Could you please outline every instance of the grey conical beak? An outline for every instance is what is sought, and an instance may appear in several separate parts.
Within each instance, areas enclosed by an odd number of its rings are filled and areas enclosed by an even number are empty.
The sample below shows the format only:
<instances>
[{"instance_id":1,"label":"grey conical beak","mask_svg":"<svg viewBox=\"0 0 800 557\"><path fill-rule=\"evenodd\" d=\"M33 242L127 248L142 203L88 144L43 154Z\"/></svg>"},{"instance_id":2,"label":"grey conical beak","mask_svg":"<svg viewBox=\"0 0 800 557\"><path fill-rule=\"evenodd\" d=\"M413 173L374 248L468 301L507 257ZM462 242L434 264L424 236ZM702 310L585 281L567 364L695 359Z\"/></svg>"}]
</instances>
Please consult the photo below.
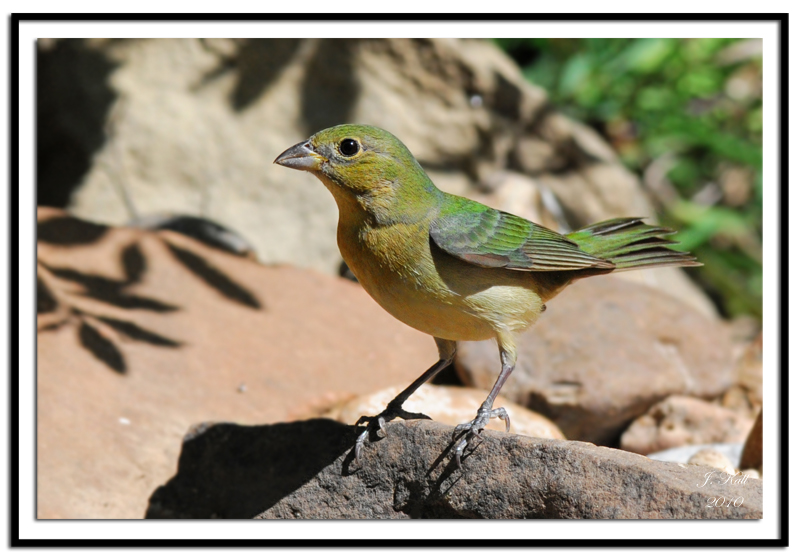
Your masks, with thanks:
<instances>
[{"instance_id":1,"label":"grey conical beak","mask_svg":"<svg viewBox=\"0 0 800 557\"><path fill-rule=\"evenodd\" d=\"M282 153L275 159L274 163L290 168L308 171L317 170L326 159L314 151L311 146L309 141L305 141L291 147Z\"/></svg>"}]
</instances>

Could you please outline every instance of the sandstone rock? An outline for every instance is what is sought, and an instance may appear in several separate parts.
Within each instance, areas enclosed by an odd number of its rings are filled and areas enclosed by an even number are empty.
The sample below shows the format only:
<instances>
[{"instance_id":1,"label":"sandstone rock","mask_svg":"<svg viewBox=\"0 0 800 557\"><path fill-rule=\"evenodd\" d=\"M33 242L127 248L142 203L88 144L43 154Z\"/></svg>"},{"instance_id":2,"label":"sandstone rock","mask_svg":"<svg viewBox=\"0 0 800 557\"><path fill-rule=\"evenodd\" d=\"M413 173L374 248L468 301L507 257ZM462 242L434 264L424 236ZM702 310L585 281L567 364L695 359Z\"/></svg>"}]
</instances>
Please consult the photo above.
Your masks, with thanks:
<instances>
[{"instance_id":1,"label":"sandstone rock","mask_svg":"<svg viewBox=\"0 0 800 557\"><path fill-rule=\"evenodd\" d=\"M697 465L702 465L712 467L734 476L736 472L730 460L723 453L710 449L702 449L696 453L689 459L688 464Z\"/></svg>"},{"instance_id":2,"label":"sandstone rock","mask_svg":"<svg viewBox=\"0 0 800 557\"><path fill-rule=\"evenodd\" d=\"M472 419L488 393L470 388L424 384L403 405L405 410L415 413L424 413L435 421L454 426ZM408 385L397 385L371 394L360 396L339 404L321 415L349 425L355 424L361 416L373 416L379 414L394 397ZM495 407L503 407L508 411L511 421L511 433L551 439L566 439L558 427L545 417L504 399L501 395L496 399ZM505 421L498 419L490 420L487 430L505 431Z\"/></svg>"},{"instance_id":3,"label":"sandstone rock","mask_svg":"<svg viewBox=\"0 0 800 557\"><path fill-rule=\"evenodd\" d=\"M673 394L686 394L704 398L717 396L731 385L733 372L732 351L725 327L656 290L614 277L596 277L574 283L548 303L547 310L536 325L520 336L518 365L501 393L508 398L552 419L568 438L610 445L629 423L659 401ZM494 340L476 343L461 343L456 362L458 371L465 384L483 389L489 389L500 371L499 358Z\"/></svg>"},{"instance_id":4,"label":"sandstone rock","mask_svg":"<svg viewBox=\"0 0 800 557\"><path fill-rule=\"evenodd\" d=\"M152 494L147 514L148 518L313 518L317 519L368 518L762 518L762 481L751 479L740 485L727 484L702 487L706 472L717 473L713 468L658 462L630 453L579 442L537 439L486 430L481 443L465 457L461 471L455 468L451 453L451 426L423 420L387 424L388 436L366 447L361 464L354 464L350 451L358 430L329 420L316 420L247 428L231 424L214 424L184 442L176 476ZM740 506L707 507L707 499L711 497L742 498Z\"/></svg>"},{"instance_id":5,"label":"sandstone rock","mask_svg":"<svg viewBox=\"0 0 800 557\"><path fill-rule=\"evenodd\" d=\"M208 247L173 232L154 232L125 228L108 228L81 221L58 211L40 209L38 255L37 484L37 518L142 518L149 494L174 473L181 438L191 424L207 420L258 424L283 420L307 401L331 392L369 393L389 385L412 381L437 358L432 340L391 318L356 285L344 280L287 267L267 267Z\"/></svg>"},{"instance_id":6,"label":"sandstone rock","mask_svg":"<svg viewBox=\"0 0 800 557\"><path fill-rule=\"evenodd\" d=\"M634 421L621 437L621 449L642 454L646 454L678 446L708 443L738 443L744 441L753 421L732 411L699 399L673 395L652 407L647 413Z\"/></svg>"},{"instance_id":7,"label":"sandstone rock","mask_svg":"<svg viewBox=\"0 0 800 557\"><path fill-rule=\"evenodd\" d=\"M711 444L691 445L685 445L668 449L654 453L646 454L648 458L667 462L688 463L692 456L704 449L710 449L722 454L731 462L739 462L741 458L743 443L709 443Z\"/></svg>"},{"instance_id":8,"label":"sandstone rock","mask_svg":"<svg viewBox=\"0 0 800 557\"><path fill-rule=\"evenodd\" d=\"M744 469L740 471L740 474L744 476L748 476L750 478L757 479L761 479L761 474L759 470L751 469Z\"/></svg>"},{"instance_id":9,"label":"sandstone rock","mask_svg":"<svg viewBox=\"0 0 800 557\"><path fill-rule=\"evenodd\" d=\"M720 401L723 406L752 418L756 417L762 406L763 365L762 361L763 339L760 332L755 339L746 346L740 357L736 366L735 377L735 384L723 394Z\"/></svg>"},{"instance_id":10,"label":"sandstone rock","mask_svg":"<svg viewBox=\"0 0 800 557\"><path fill-rule=\"evenodd\" d=\"M761 474L763 470L763 409L759 414L746 440L739 466L740 469L755 469Z\"/></svg>"}]
</instances>

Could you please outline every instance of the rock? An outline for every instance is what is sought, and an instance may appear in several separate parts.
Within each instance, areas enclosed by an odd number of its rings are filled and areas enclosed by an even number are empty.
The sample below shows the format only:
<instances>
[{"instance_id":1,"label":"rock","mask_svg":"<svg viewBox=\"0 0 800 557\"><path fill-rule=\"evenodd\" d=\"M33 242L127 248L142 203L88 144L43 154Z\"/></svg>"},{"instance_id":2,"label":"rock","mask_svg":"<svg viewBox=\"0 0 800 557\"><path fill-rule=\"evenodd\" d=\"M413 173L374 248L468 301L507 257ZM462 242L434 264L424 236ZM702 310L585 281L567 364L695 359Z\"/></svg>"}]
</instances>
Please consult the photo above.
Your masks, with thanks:
<instances>
[{"instance_id":1,"label":"rock","mask_svg":"<svg viewBox=\"0 0 800 557\"><path fill-rule=\"evenodd\" d=\"M152 214L164 213L206 217L239 234L253 246L261 262L294 264L336 275L341 261L336 245L337 206L316 178L270 164L287 147L330 125L353 121L383 127L402 139L443 189L475 198L485 180L499 172L513 171L531 178L565 209L572 228L613 216L653 216L654 210L637 178L624 169L610 148L593 130L554 111L543 90L527 82L516 64L489 41L464 39L213 39L63 40L39 41L37 63L39 203L63 206L82 218L117 225ZM671 274L657 283L673 293L677 288L713 314L713 308L701 292L678 274Z\"/></svg>"},{"instance_id":2,"label":"rock","mask_svg":"<svg viewBox=\"0 0 800 557\"><path fill-rule=\"evenodd\" d=\"M740 474L747 477L755 479L761 479L761 474L758 470L750 469L745 469L740 471Z\"/></svg>"},{"instance_id":3,"label":"rock","mask_svg":"<svg viewBox=\"0 0 800 557\"><path fill-rule=\"evenodd\" d=\"M711 443L713 444L690 445L686 445L660 451L646 455L649 458L660 461L682 463L687 463L695 454L704 449L709 449L722 454L731 462L739 462L742 453L743 443Z\"/></svg>"},{"instance_id":4,"label":"rock","mask_svg":"<svg viewBox=\"0 0 800 557\"><path fill-rule=\"evenodd\" d=\"M356 395L375 391L389 385L412 381L438 357L431 338L405 326L384 312L359 286L342 279L287 267L268 267L206 246L174 232L152 232L130 228L110 228L87 223L59 211L40 209L38 226L37 445L37 518L142 518L150 493L174 473L181 439L192 422L225 421L252 424L285 420L307 401L335 391Z\"/></svg>"},{"instance_id":5,"label":"rock","mask_svg":"<svg viewBox=\"0 0 800 557\"><path fill-rule=\"evenodd\" d=\"M736 473L732 463L723 453L710 449L702 449L696 453L689 459L688 464L697 465L702 465L712 467L734 476Z\"/></svg>"},{"instance_id":6,"label":"rock","mask_svg":"<svg viewBox=\"0 0 800 557\"><path fill-rule=\"evenodd\" d=\"M741 355L737 364L735 374L735 384L723 394L720 401L722 406L738 412L751 418L756 418L762 406L763 365L762 361L763 339L760 332L755 339L746 346Z\"/></svg>"},{"instance_id":7,"label":"rock","mask_svg":"<svg viewBox=\"0 0 800 557\"><path fill-rule=\"evenodd\" d=\"M302 518L306 519L451 518L762 518L762 481L749 479L743 484L703 485L705 475L715 469L654 461L640 455L579 442L540 439L491 431L484 432L482 442L465 458L460 472L451 458L451 426L423 420L387 424L388 436L366 446L360 465L353 463L351 451L358 429L331 421L320 419L252 428L219 423L184 441L176 476L153 493L147 513L147 518ZM738 506L707 507L709 497L741 498Z\"/></svg>"},{"instance_id":8,"label":"rock","mask_svg":"<svg viewBox=\"0 0 800 557\"><path fill-rule=\"evenodd\" d=\"M746 440L739 465L739 469L756 469L761 475L763 471L763 409L759 414Z\"/></svg>"},{"instance_id":9,"label":"rock","mask_svg":"<svg viewBox=\"0 0 800 557\"><path fill-rule=\"evenodd\" d=\"M613 277L593 277L576 282L547 304L547 310L533 327L519 337L517 367L501 392L506 397L553 420L568 438L611 445L632 420L643 414L654 404L673 394L685 394L702 398L716 397L732 384L733 373L732 350L725 327L657 290ZM457 369L465 385L489 390L499 373L499 358L494 340L476 343L461 343L456 361Z\"/></svg>"},{"instance_id":10,"label":"rock","mask_svg":"<svg viewBox=\"0 0 800 557\"><path fill-rule=\"evenodd\" d=\"M453 426L472 420L488 393L470 388L424 384L403 405L404 409L413 413L424 413L435 421ZM371 394L360 396L339 404L321 415L349 425L355 424L360 417L378 415L396 395L408 385L397 385ZM566 439L558 427L545 417L504 399L501 395L495 402L495 407L505 407L510 416L512 433L551 439ZM498 419L490 420L487 430L505 431L505 421Z\"/></svg>"},{"instance_id":11,"label":"rock","mask_svg":"<svg viewBox=\"0 0 800 557\"><path fill-rule=\"evenodd\" d=\"M622 436L620 448L641 454L646 454L679 446L709 443L740 443L744 441L753 421L735 412L696 398L674 395L652 407L647 413L634 421Z\"/></svg>"}]
</instances>

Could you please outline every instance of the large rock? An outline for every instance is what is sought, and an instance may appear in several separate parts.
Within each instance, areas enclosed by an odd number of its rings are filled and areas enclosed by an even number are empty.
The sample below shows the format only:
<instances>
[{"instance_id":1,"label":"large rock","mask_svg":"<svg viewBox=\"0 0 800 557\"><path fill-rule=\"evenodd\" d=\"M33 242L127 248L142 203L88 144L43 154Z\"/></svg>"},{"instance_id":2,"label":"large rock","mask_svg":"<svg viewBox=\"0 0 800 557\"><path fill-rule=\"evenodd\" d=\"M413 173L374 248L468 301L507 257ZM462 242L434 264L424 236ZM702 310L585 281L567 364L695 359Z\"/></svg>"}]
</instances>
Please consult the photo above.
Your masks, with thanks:
<instances>
[{"instance_id":1,"label":"large rock","mask_svg":"<svg viewBox=\"0 0 800 557\"><path fill-rule=\"evenodd\" d=\"M626 426L657 402L673 394L683 394L712 399L730 386L733 378L732 347L724 324L704 316L685 304L654 289L614 277L596 277L576 282L548 303L547 310L533 327L519 337L517 367L501 392L508 398L552 419L568 438L612 445ZM501 369L495 341L461 343L456 363L459 374L467 385L489 390Z\"/></svg>"},{"instance_id":2,"label":"large rock","mask_svg":"<svg viewBox=\"0 0 800 557\"><path fill-rule=\"evenodd\" d=\"M40 210L38 255L37 482L37 518L142 518L149 494L174 473L181 438L192 423L209 420L254 424L284 420L310 400L340 393L349 396L373 392L388 385L411 382L438 357L432 340L391 318L356 285L346 280L286 267L267 267L205 246L173 232L154 233L130 228L108 228L86 223L59 212Z\"/></svg>"},{"instance_id":3,"label":"large rock","mask_svg":"<svg viewBox=\"0 0 800 557\"><path fill-rule=\"evenodd\" d=\"M739 465L743 469L754 469L763 474L763 409L759 414L746 440Z\"/></svg>"},{"instance_id":4,"label":"large rock","mask_svg":"<svg viewBox=\"0 0 800 557\"><path fill-rule=\"evenodd\" d=\"M724 393L720 399L722 405L752 418L758 414L762 407L763 389L763 364L762 360L763 344L763 336L759 332L755 339L745 346L736 366L734 385Z\"/></svg>"},{"instance_id":5,"label":"large rock","mask_svg":"<svg viewBox=\"0 0 800 557\"><path fill-rule=\"evenodd\" d=\"M647 454L679 446L714 443L743 443L753 425L753 420L726 408L692 397L673 395L655 405L644 415L638 418L630 425L621 438L620 448L641 454Z\"/></svg>"},{"instance_id":6,"label":"large rock","mask_svg":"<svg viewBox=\"0 0 800 557\"><path fill-rule=\"evenodd\" d=\"M388 437L366 446L361 463L355 463L350 452L358 430L332 421L322 419L249 428L230 424L203 425L195 430L184 442L176 476L152 494L147 518L302 518L307 519L450 518L676 518L762 518L762 482L753 478L737 484L723 483L714 468L654 461L639 455L579 442L539 439L490 431L483 432L483 441L467 454L459 471L450 454L452 427L424 420L388 424ZM717 507L708 504L710 498L721 498L735 503Z\"/></svg>"},{"instance_id":7,"label":"large rock","mask_svg":"<svg viewBox=\"0 0 800 557\"><path fill-rule=\"evenodd\" d=\"M78 216L108 224L123 224L140 214L175 213L208 217L242 234L255 248L260 261L288 263L336 274L340 261L335 242L336 206L317 179L270 164L282 150L323 128L347 121L383 126L405 142L441 188L472 197L505 170L516 171L534 180L534 187L564 207L547 209L565 214L570 228L617 216L653 216L654 211L638 179L622 166L610 148L593 130L554 111L544 91L526 81L515 63L488 41L449 39L180 39L40 41L37 62L39 114L39 197L42 203L66 206ZM712 314L713 306L683 275L668 271L646 272L647 279Z\"/></svg>"}]
</instances>

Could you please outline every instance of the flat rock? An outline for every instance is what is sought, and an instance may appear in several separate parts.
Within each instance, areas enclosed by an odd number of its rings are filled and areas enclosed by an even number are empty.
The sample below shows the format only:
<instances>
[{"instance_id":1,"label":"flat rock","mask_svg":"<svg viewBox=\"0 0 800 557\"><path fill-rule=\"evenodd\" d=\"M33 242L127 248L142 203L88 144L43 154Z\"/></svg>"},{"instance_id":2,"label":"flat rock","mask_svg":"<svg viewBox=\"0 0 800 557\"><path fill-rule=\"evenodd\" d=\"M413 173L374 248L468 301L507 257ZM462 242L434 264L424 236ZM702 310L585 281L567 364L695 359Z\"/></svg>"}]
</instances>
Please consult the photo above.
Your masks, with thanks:
<instances>
[{"instance_id":1,"label":"flat rock","mask_svg":"<svg viewBox=\"0 0 800 557\"><path fill-rule=\"evenodd\" d=\"M90 224L57 211L40 209L38 231L37 498L37 518L142 518L151 492L174 473L182 437L191 424L207 420L259 423L285 420L309 400L337 391L350 396L372 392L392 384L411 382L438 357L432 339L394 320L357 285L343 279L287 267L268 267L206 246L174 232L151 232L128 228L111 228Z\"/></svg>"},{"instance_id":2,"label":"flat rock","mask_svg":"<svg viewBox=\"0 0 800 557\"><path fill-rule=\"evenodd\" d=\"M659 462L635 454L580 442L538 439L486 430L482 441L467 453L460 471L451 459L451 426L425 420L389 423L387 437L366 446L361 463L354 463L350 451L358 430L323 418L307 421L252 427L229 424L204 425L196 430L184 442L176 476L152 494L147 518L303 518L307 519L462 518L674 518L762 518L762 481L752 478L740 483L724 482L720 471L708 467ZM715 507L713 502L720 497L735 504Z\"/></svg>"},{"instance_id":3,"label":"flat rock","mask_svg":"<svg viewBox=\"0 0 800 557\"><path fill-rule=\"evenodd\" d=\"M641 454L647 454L685 445L716 443L743 443L753 425L753 420L736 412L709 402L691 397L673 395L655 405L645 414L634 421L622 435L620 445L622 449Z\"/></svg>"},{"instance_id":4,"label":"flat rock","mask_svg":"<svg viewBox=\"0 0 800 557\"><path fill-rule=\"evenodd\" d=\"M596 277L576 282L547 304L547 310L532 328L520 335L517 367L501 393L508 398L552 419L568 438L611 445L632 420L643 414L654 404L673 394L683 394L712 399L726 390L733 382L733 348L726 328L720 321L709 318L676 299L650 287L612 277ZM483 389L491 388L501 368L495 341L461 343L456 362L457 370L465 384Z\"/></svg>"}]
</instances>

